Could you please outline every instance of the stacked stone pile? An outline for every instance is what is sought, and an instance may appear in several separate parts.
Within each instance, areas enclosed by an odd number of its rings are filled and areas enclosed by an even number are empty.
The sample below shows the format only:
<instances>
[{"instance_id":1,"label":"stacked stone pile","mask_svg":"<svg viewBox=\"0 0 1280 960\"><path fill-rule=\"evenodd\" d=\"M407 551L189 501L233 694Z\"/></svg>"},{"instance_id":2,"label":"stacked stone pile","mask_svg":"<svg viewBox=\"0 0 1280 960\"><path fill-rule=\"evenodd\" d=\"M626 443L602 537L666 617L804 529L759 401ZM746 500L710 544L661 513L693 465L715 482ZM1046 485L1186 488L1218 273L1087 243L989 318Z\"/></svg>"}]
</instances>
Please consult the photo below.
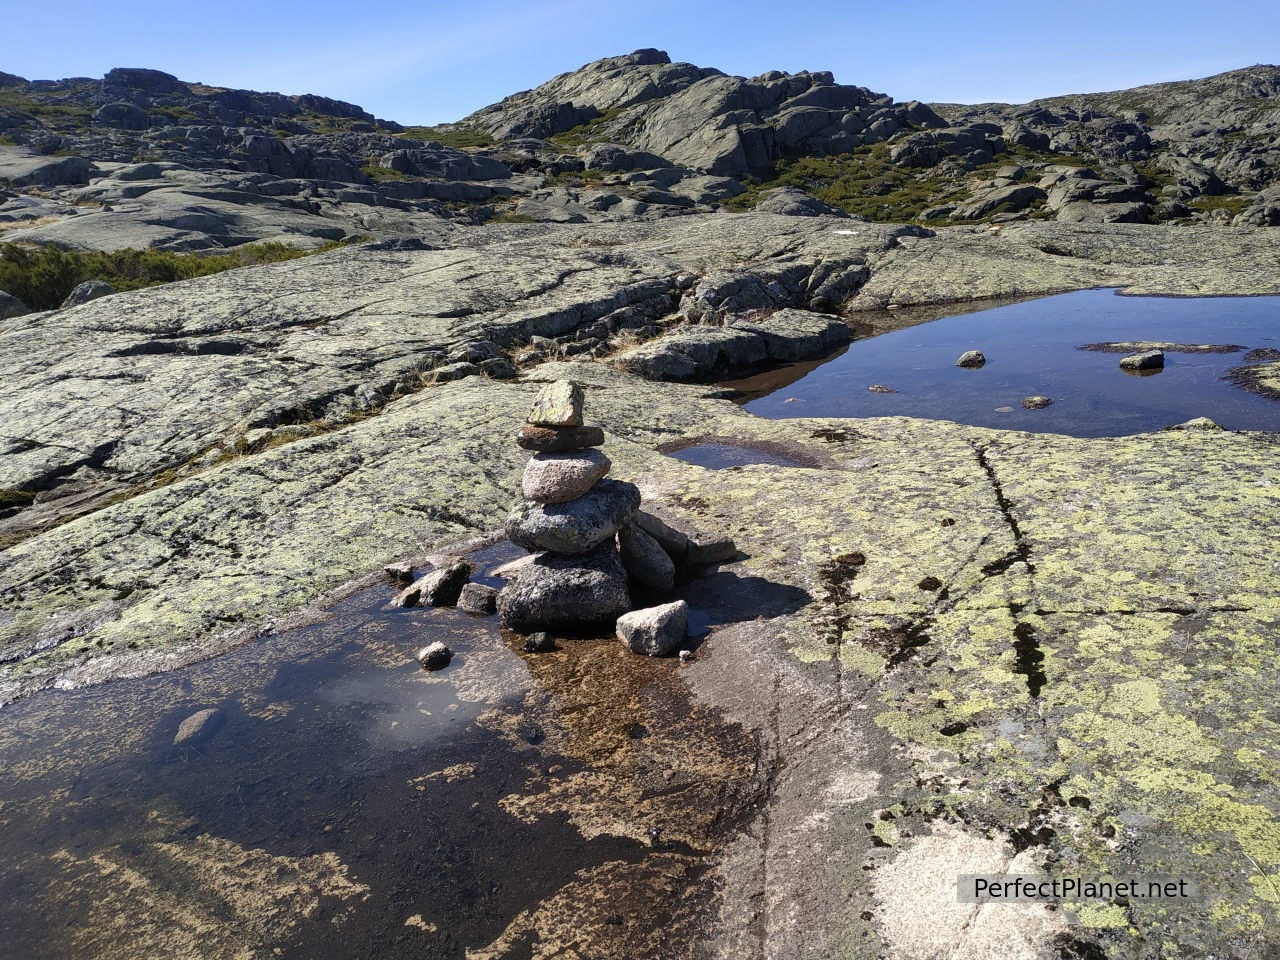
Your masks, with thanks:
<instances>
[{"instance_id":1,"label":"stacked stone pile","mask_svg":"<svg viewBox=\"0 0 1280 960\"><path fill-rule=\"evenodd\" d=\"M660 655L675 651L686 638L688 607L682 600L632 613L632 590L668 595L673 591L678 566L716 563L735 555L736 549L729 539L689 536L640 511L641 493L633 484L606 478L612 463L598 447L605 441L602 429L583 423L583 393L578 385L558 380L542 390L516 440L522 448L533 451L521 479L522 502L512 511L505 529L512 543L536 553L501 592L496 603L504 626L519 633L573 631L604 623L615 624L618 636L639 654Z\"/></svg>"}]
</instances>

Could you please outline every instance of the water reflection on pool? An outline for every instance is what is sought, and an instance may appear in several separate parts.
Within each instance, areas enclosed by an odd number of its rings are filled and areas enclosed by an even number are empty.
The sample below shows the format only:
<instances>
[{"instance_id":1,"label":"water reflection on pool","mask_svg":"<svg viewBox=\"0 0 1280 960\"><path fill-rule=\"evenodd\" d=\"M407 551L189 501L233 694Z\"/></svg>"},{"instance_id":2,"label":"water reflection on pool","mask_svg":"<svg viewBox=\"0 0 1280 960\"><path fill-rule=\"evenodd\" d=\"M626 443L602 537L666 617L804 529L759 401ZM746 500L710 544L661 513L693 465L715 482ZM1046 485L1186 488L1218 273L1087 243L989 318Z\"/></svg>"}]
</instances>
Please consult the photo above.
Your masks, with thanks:
<instances>
[{"instance_id":1,"label":"water reflection on pool","mask_svg":"<svg viewBox=\"0 0 1280 960\"><path fill-rule=\"evenodd\" d=\"M742 389L748 411L768 418L902 416L948 420L980 426L1062 433L1084 437L1125 435L1155 430L1206 415L1228 429L1280 430L1280 402L1247 392L1222 377L1243 363L1247 351L1280 347L1280 297L1228 298L1164 298L1119 296L1112 290L1090 290L1044 298L936 320L859 340L826 363L797 370L802 376L788 383L786 370L726 385ZM1193 345L1225 345L1244 349L1221 352L1166 352L1164 369L1154 375L1131 376L1118 366L1122 354L1078 349L1088 343L1162 341ZM982 368L964 369L954 365L961 352L979 348L988 360ZM1022 400L1035 395L1051 397L1052 404L1042 409L1024 409ZM875 384L896 392L872 391Z\"/></svg>"}]
</instances>

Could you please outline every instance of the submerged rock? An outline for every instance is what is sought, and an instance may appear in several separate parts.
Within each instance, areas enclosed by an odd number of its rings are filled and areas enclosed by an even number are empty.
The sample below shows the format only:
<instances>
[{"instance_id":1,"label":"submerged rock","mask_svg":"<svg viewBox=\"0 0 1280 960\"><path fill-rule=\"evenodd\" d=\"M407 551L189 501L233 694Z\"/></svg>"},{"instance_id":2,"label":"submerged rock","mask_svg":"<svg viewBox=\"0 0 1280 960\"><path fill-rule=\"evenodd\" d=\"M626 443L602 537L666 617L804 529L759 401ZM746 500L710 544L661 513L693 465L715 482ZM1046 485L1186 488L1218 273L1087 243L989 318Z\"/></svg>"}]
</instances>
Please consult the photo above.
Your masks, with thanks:
<instances>
[{"instance_id":1,"label":"submerged rock","mask_svg":"<svg viewBox=\"0 0 1280 960\"><path fill-rule=\"evenodd\" d=\"M173 745L194 744L207 739L217 732L226 720L224 711L217 708L208 708L199 711L184 719L179 726L173 741Z\"/></svg>"},{"instance_id":2,"label":"submerged rock","mask_svg":"<svg viewBox=\"0 0 1280 960\"><path fill-rule=\"evenodd\" d=\"M679 600L672 603L630 612L618 618L616 626L616 636L635 653L650 656L665 656L677 650L687 637L689 607L685 601Z\"/></svg>"},{"instance_id":3,"label":"submerged rock","mask_svg":"<svg viewBox=\"0 0 1280 960\"><path fill-rule=\"evenodd\" d=\"M564 503L581 497L609 472L612 462L603 452L593 449L562 453L537 453L527 462L522 479L522 491L526 500L544 503Z\"/></svg>"},{"instance_id":4,"label":"submerged rock","mask_svg":"<svg viewBox=\"0 0 1280 960\"><path fill-rule=\"evenodd\" d=\"M640 492L633 484L605 479L599 482L584 495L570 502L555 504L527 503L516 507L507 522L506 531L510 541L528 550L545 550L568 554L583 553L612 538L619 528L633 516L640 504Z\"/></svg>"},{"instance_id":5,"label":"submerged rock","mask_svg":"<svg viewBox=\"0 0 1280 960\"><path fill-rule=\"evenodd\" d=\"M539 631L531 634L526 638L522 646L522 651L526 653L543 653L554 652L556 648L553 638L547 633Z\"/></svg>"},{"instance_id":6,"label":"submerged rock","mask_svg":"<svg viewBox=\"0 0 1280 960\"><path fill-rule=\"evenodd\" d=\"M536 426L532 424L525 424L518 433L516 442L521 448L537 452L552 453L578 450L602 445L605 439L603 430L597 426L588 426L560 428Z\"/></svg>"},{"instance_id":7,"label":"submerged rock","mask_svg":"<svg viewBox=\"0 0 1280 960\"><path fill-rule=\"evenodd\" d=\"M619 529L618 538L622 562L627 571L639 584L662 593L669 593L674 587L675 566L671 558L656 539L651 536L633 522Z\"/></svg>"},{"instance_id":8,"label":"submerged rock","mask_svg":"<svg viewBox=\"0 0 1280 960\"><path fill-rule=\"evenodd\" d=\"M589 625L611 622L629 609L631 602L626 573L613 543L609 541L588 552L576 555L547 554L537 558L511 583L502 590L498 599L498 608L504 626L517 632L526 633L542 630L573 630Z\"/></svg>"},{"instance_id":9,"label":"submerged rock","mask_svg":"<svg viewBox=\"0 0 1280 960\"><path fill-rule=\"evenodd\" d=\"M452 652L448 646L440 641L436 641L417 651L416 658L425 671L437 671L443 669L451 662Z\"/></svg>"},{"instance_id":10,"label":"submerged rock","mask_svg":"<svg viewBox=\"0 0 1280 960\"><path fill-rule=\"evenodd\" d=\"M1164 353L1159 350L1152 350L1124 357L1120 360L1119 364L1122 369L1129 370L1147 370L1160 369L1164 367Z\"/></svg>"},{"instance_id":11,"label":"submerged rock","mask_svg":"<svg viewBox=\"0 0 1280 960\"><path fill-rule=\"evenodd\" d=\"M982 351L978 350L970 350L963 353L956 361L956 365L963 368L979 368L985 365L986 359Z\"/></svg>"},{"instance_id":12,"label":"submerged rock","mask_svg":"<svg viewBox=\"0 0 1280 960\"><path fill-rule=\"evenodd\" d=\"M547 385L537 396L527 420L530 425L547 427L581 427L583 423L583 392L577 384L561 380Z\"/></svg>"}]
</instances>

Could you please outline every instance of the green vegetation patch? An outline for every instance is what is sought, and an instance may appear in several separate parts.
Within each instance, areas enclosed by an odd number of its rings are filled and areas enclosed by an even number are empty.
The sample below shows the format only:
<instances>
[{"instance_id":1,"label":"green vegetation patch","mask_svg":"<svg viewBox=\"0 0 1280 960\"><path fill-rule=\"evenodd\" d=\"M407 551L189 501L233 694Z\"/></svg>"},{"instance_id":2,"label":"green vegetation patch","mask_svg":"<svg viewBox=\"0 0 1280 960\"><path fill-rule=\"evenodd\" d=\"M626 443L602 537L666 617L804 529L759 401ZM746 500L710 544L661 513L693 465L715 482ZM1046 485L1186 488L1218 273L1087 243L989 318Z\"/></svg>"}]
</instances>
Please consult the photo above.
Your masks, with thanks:
<instances>
[{"instance_id":1,"label":"green vegetation patch","mask_svg":"<svg viewBox=\"0 0 1280 960\"><path fill-rule=\"evenodd\" d=\"M613 108L603 112L598 116L565 132L551 136L550 141L566 147L577 147L599 142L606 142L601 136L600 127L619 116L626 108Z\"/></svg>"},{"instance_id":2,"label":"green vegetation patch","mask_svg":"<svg viewBox=\"0 0 1280 960\"><path fill-rule=\"evenodd\" d=\"M1239 195L1224 195L1220 196L1205 196L1197 197L1188 204L1194 209L1203 212L1210 212L1221 209L1229 212L1233 217L1245 211L1252 203L1252 197Z\"/></svg>"},{"instance_id":3,"label":"green vegetation patch","mask_svg":"<svg viewBox=\"0 0 1280 960\"><path fill-rule=\"evenodd\" d=\"M461 124L452 124L440 126L419 126L407 127L396 135L403 138L426 141L434 141L456 149L479 148L490 146L496 142L492 136L485 131Z\"/></svg>"},{"instance_id":4,"label":"green vegetation patch","mask_svg":"<svg viewBox=\"0 0 1280 960\"><path fill-rule=\"evenodd\" d=\"M209 275L240 267L285 261L340 246L334 241L312 251L300 250L278 242L271 241L244 246L221 254L187 254L156 250L72 251L56 247L12 243L0 244L0 288L19 298L34 310L56 309L77 285L88 280L104 280L120 290L135 289Z\"/></svg>"}]
</instances>

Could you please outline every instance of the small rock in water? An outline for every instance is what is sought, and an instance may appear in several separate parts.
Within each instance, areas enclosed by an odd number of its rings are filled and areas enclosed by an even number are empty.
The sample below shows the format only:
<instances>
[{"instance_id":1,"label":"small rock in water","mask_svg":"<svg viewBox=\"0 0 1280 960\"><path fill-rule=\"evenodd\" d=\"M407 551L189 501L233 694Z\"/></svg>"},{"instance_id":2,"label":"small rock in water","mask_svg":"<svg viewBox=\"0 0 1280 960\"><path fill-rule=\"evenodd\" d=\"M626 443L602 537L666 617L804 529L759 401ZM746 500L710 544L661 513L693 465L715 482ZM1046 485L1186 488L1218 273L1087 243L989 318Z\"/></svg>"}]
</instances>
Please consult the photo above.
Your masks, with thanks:
<instances>
[{"instance_id":1,"label":"small rock in water","mask_svg":"<svg viewBox=\"0 0 1280 960\"><path fill-rule=\"evenodd\" d=\"M1160 369L1164 367L1164 353L1159 350L1152 350L1124 357L1119 362L1120 368L1128 370L1147 370Z\"/></svg>"},{"instance_id":2,"label":"small rock in water","mask_svg":"<svg viewBox=\"0 0 1280 960\"><path fill-rule=\"evenodd\" d=\"M1022 406L1028 409L1042 409L1052 404L1052 399L1044 396L1032 396L1022 400Z\"/></svg>"},{"instance_id":3,"label":"small rock in water","mask_svg":"<svg viewBox=\"0 0 1280 960\"><path fill-rule=\"evenodd\" d=\"M456 605L465 612L475 615L490 615L496 612L496 605L498 590L491 586L475 583L468 583L463 586Z\"/></svg>"},{"instance_id":4,"label":"small rock in water","mask_svg":"<svg viewBox=\"0 0 1280 960\"><path fill-rule=\"evenodd\" d=\"M210 737L221 727L225 720L225 713L219 708L206 708L195 713L183 720L179 726L173 741L174 745L191 744L197 743Z\"/></svg>"},{"instance_id":5,"label":"small rock in water","mask_svg":"<svg viewBox=\"0 0 1280 960\"><path fill-rule=\"evenodd\" d=\"M690 650L686 649L681 649L678 653L679 660L685 663L692 662L695 658L694 653Z\"/></svg>"},{"instance_id":6,"label":"small rock in water","mask_svg":"<svg viewBox=\"0 0 1280 960\"><path fill-rule=\"evenodd\" d=\"M402 582L411 582L413 579L413 568L411 564L407 562L400 562L387 565L384 569L385 573L395 580Z\"/></svg>"},{"instance_id":7,"label":"small rock in water","mask_svg":"<svg viewBox=\"0 0 1280 960\"><path fill-rule=\"evenodd\" d=\"M436 641L416 652L416 658L424 670L437 671L442 669L450 663L452 656L451 650L441 641Z\"/></svg>"},{"instance_id":8,"label":"small rock in water","mask_svg":"<svg viewBox=\"0 0 1280 960\"><path fill-rule=\"evenodd\" d=\"M544 503L564 503L581 497L610 472L611 460L597 449L585 449L580 451L559 453L535 453L525 466L522 479L522 491L526 500Z\"/></svg>"},{"instance_id":9,"label":"small rock in water","mask_svg":"<svg viewBox=\"0 0 1280 960\"><path fill-rule=\"evenodd\" d=\"M978 350L969 350L962 354L956 361L956 365L963 368L979 368L985 365L986 359L984 354Z\"/></svg>"},{"instance_id":10,"label":"small rock in water","mask_svg":"<svg viewBox=\"0 0 1280 960\"><path fill-rule=\"evenodd\" d=\"M626 613L617 619L616 636L635 653L650 656L664 656L676 650L686 640L688 621L688 605L684 600Z\"/></svg>"},{"instance_id":11,"label":"small rock in water","mask_svg":"<svg viewBox=\"0 0 1280 960\"><path fill-rule=\"evenodd\" d=\"M994 412L1005 414L1014 412L1014 408L1010 406L1003 406L995 408Z\"/></svg>"},{"instance_id":12,"label":"small rock in water","mask_svg":"<svg viewBox=\"0 0 1280 960\"><path fill-rule=\"evenodd\" d=\"M599 426L589 426L560 428L537 426L530 424L525 424L518 433L516 441L521 448L533 451L546 453L565 452L599 446L604 443L604 432Z\"/></svg>"},{"instance_id":13,"label":"small rock in water","mask_svg":"<svg viewBox=\"0 0 1280 960\"><path fill-rule=\"evenodd\" d=\"M872 384L867 388L871 392L885 394L893 394L898 392L896 389L882 384Z\"/></svg>"},{"instance_id":14,"label":"small rock in water","mask_svg":"<svg viewBox=\"0 0 1280 960\"><path fill-rule=\"evenodd\" d=\"M554 652L556 648L554 641L550 635L544 632L537 632L530 635L526 638L522 648L523 652L528 653L545 653Z\"/></svg>"},{"instance_id":15,"label":"small rock in water","mask_svg":"<svg viewBox=\"0 0 1280 960\"><path fill-rule=\"evenodd\" d=\"M454 560L426 574L406 588L392 600L392 606L405 607L424 605L435 607L456 605L464 585L468 582L471 570L470 565L463 560Z\"/></svg>"},{"instance_id":16,"label":"small rock in water","mask_svg":"<svg viewBox=\"0 0 1280 960\"><path fill-rule=\"evenodd\" d=\"M579 427L583 425L583 392L577 384L563 380L554 382L544 387L536 398L531 411L527 418L527 422L535 426L556 427Z\"/></svg>"}]
</instances>

